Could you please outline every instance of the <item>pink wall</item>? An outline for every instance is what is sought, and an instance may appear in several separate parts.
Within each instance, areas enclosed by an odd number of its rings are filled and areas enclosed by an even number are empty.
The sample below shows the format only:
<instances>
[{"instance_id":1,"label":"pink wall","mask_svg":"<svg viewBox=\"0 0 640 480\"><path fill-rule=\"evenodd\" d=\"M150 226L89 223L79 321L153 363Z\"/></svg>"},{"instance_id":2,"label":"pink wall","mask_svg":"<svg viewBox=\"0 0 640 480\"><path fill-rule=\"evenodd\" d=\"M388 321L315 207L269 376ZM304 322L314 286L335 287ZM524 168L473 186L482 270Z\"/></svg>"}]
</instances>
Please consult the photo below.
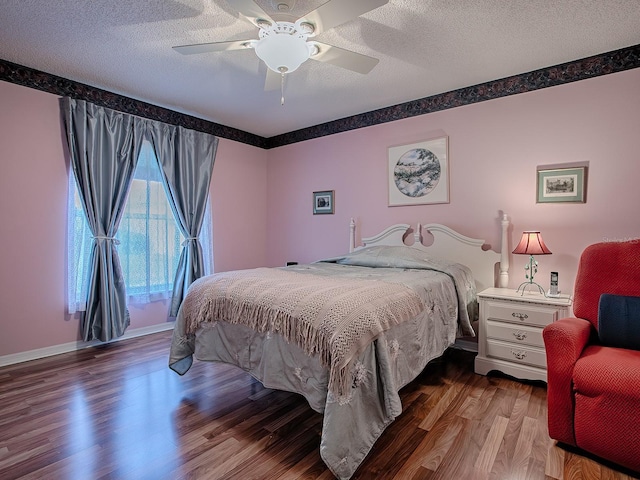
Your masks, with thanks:
<instances>
[{"instance_id":1,"label":"pink wall","mask_svg":"<svg viewBox=\"0 0 640 480\"><path fill-rule=\"evenodd\" d=\"M212 186L214 245L214 270L218 272L262 266L266 264L267 210L267 151L229 140L221 139L218 148L212 181Z\"/></svg>"},{"instance_id":2,"label":"pink wall","mask_svg":"<svg viewBox=\"0 0 640 480\"><path fill-rule=\"evenodd\" d=\"M5 82L0 83L0 217L0 356L79 341L80 318L66 314L65 295L66 261L66 213L68 162L63 152L63 140L57 96ZM215 267L217 271L243 268L266 264L266 151L221 138L217 154L212 185ZM156 302L148 305L130 305L131 329L161 324L167 322L167 302Z\"/></svg>"},{"instance_id":3,"label":"pink wall","mask_svg":"<svg viewBox=\"0 0 640 480\"><path fill-rule=\"evenodd\" d=\"M72 341L78 338L78 322L65 315L65 280L67 168L62 148L58 101L57 97L0 81L0 160L1 164L0 189L0 312L0 355Z\"/></svg>"},{"instance_id":4,"label":"pink wall","mask_svg":"<svg viewBox=\"0 0 640 480\"><path fill-rule=\"evenodd\" d=\"M640 125L640 69L611 75L307 141L267 151L228 140L220 140L212 181L215 269L219 271L314 260L347 252L350 216L358 219L358 237L375 234L390 223L443 222L467 235L486 239L494 248L499 246L499 215L505 210L513 221L509 249L513 249L523 229L540 229L553 255L540 258L540 281L546 286L549 270L559 270L561 289L571 291L580 252L588 243L640 237L640 222L637 210L640 203L640 160L636 140ZM0 239L0 356L78 341L79 319L66 314L64 299L67 180L68 165L64 156L57 96L0 81ZM450 136L450 204L387 208L387 148L445 135ZM586 204L535 204L536 166L578 162L589 164L588 199ZM144 306L130 306L132 329L165 323L167 307L162 301ZM312 215L312 191L335 189L336 215ZM512 287L522 282L525 257L512 255Z\"/></svg>"},{"instance_id":5,"label":"pink wall","mask_svg":"<svg viewBox=\"0 0 640 480\"><path fill-rule=\"evenodd\" d=\"M579 255L586 245L599 241L640 237L640 187L640 162L637 140L640 129L640 68L620 73L430 114L312 140L275 149L269 153L268 184L269 219L268 256L271 265L280 265L289 260L306 262L347 252L349 217L356 217L361 236L373 235L391 223L444 223L466 235L484 239L495 248L500 248L499 214L506 211L512 222L509 248L513 250L523 230L540 229L553 255L540 258L539 282L548 287L549 271L559 270L561 290L571 292ZM387 207L387 148L441 136L449 135L450 177L450 204L397 207ZM576 163L589 164L587 204L536 204L536 167L541 165ZM335 215L312 215L312 191L335 190ZM511 285L516 286L524 280L525 256L511 255Z\"/></svg>"}]
</instances>

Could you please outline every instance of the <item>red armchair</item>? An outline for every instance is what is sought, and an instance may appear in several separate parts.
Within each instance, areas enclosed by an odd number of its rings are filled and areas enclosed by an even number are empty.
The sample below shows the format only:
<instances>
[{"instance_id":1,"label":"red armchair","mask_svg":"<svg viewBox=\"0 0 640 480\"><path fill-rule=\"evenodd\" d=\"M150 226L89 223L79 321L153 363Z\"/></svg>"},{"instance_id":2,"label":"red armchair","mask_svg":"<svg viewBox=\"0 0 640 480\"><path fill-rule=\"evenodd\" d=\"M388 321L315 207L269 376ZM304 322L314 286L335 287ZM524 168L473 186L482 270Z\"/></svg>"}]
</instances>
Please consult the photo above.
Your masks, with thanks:
<instances>
[{"instance_id":1,"label":"red armchair","mask_svg":"<svg viewBox=\"0 0 640 480\"><path fill-rule=\"evenodd\" d=\"M543 332L547 358L548 400L548 417L549 435L560 442L574 446L640 473L640 350L610 347L600 343L598 333L599 300L602 293L640 297L640 239L624 242L599 243L587 247L581 255L574 291L573 318L562 319L547 326Z\"/></svg>"}]
</instances>

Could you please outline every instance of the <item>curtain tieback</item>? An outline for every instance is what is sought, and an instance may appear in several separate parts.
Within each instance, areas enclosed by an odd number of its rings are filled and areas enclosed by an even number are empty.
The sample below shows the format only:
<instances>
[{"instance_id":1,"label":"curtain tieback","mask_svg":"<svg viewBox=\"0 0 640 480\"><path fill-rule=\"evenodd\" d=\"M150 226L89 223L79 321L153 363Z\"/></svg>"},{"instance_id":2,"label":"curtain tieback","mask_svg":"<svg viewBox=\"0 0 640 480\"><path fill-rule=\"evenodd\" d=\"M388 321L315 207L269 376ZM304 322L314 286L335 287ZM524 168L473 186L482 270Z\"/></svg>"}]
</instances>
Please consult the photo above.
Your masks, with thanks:
<instances>
[{"instance_id":1,"label":"curtain tieback","mask_svg":"<svg viewBox=\"0 0 640 480\"><path fill-rule=\"evenodd\" d=\"M184 240L181 245L183 246L183 247L188 245L189 242L196 240L198 240L198 237L189 237Z\"/></svg>"},{"instance_id":2,"label":"curtain tieback","mask_svg":"<svg viewBox=\"0 0 640 480\"><path fill-rule=\"evenodd\" d=\"M115 245L119 245L120 243L120 242L116 237L100 236L93 236L92 238L96 240L108 240L113 241Z\"/></svg>"}]
</instances>

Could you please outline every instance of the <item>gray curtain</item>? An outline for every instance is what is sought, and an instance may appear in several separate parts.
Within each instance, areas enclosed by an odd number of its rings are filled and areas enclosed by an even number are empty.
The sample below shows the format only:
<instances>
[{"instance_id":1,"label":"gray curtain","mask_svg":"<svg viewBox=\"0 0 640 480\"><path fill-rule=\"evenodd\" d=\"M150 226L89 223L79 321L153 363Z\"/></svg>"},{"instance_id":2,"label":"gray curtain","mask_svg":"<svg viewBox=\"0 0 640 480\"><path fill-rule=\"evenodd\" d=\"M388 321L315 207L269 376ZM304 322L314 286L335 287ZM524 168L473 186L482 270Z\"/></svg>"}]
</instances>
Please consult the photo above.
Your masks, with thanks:
<instances>
[{"instance_id":1,"label":"gray curtain","mask_svg":"<svg viewBox=\"0 0 640 480\"><path fill-rule=\"evenodd\" d=\"M205 212L211 178L218 142L217 137L204 133L158 122L149 122L152 142L162 173L166 193L178 225L186 239L183 246L174 282L172 298L169 313L169 317L175 317L190 285L204 274L202 247L198 239Z\"/></svg>"},{"instance_id":2,"label":"gray curtain","mask_svg":"<svg viewBox=\"0 0 640 480\"><path fill-rule=\"evenodd\" d=\"M71 163L83 207L93 238L90 256L90 276L86 310L83 317L82 327L84 340L98 340L107 341L123 335L129 323L129 314L126 304L126 289L115 244L115 237L133 177L143 138L145 126L143 119L94 105L85 101L63 98L61 103Z\"/></svg>"}]
</instances>

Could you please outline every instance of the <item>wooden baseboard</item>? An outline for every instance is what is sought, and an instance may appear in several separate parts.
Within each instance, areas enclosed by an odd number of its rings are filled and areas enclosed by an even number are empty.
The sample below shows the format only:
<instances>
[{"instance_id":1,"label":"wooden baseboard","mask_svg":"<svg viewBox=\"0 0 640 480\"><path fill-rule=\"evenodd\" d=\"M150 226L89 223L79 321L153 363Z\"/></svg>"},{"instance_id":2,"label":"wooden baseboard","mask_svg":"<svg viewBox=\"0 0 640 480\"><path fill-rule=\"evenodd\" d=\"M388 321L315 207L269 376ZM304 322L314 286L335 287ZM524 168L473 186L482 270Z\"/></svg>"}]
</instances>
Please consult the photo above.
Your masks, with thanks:
<instances>
[{"instance_id":1,"label":"wooden baseboard","mask_svg":"<svg viewBox=\"0 0 640 480\"><path fill-rule=\"evenodd\" d=\"M89 347L128 339L160 332L170 330L174 328L174 321L165 323L129 330L121 337L111 340L111 342L91 341L77 341L18 353L0 356L0 367L48 357L60 354L83 349Z\"/></svg>"}]
</instances>

